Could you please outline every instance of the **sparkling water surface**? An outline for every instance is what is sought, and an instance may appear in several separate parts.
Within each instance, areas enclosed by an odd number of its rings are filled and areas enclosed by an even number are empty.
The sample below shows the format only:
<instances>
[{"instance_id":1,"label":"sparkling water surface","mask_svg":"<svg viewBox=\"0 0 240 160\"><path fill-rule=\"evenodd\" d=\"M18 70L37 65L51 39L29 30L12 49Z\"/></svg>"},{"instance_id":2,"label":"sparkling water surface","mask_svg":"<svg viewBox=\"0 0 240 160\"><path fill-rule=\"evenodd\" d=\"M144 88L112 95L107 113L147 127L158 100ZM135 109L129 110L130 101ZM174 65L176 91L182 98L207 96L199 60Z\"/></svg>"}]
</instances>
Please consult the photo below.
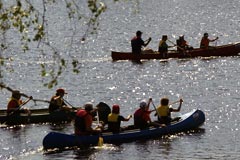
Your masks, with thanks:
<instances>
[{"instance_id":1,"label":"sparkling water surface","mask_svg":"<svg viewBox=\"0 0 240 160\"><path fill-rule=\"evenodd\" d=\"M120 105L122 115L126 116L133 113L141 100L152 97L155 104L159 104L160 97L168 96L171 101L175 101L182 97L184 101L181 112L176 115L190 111L197 108L201 109L206 114L206 121L199 131L195 133L181 134L144 141L139 141L117 145L105 145L101 148L93 147L88 149L70 150L51 153L45 153L42 149L42 139L48 133L54 130L66 133L73 133L73 124L66 124L58 127L47 124L37 124L25 125L15 128L0 127L1 144L0 159L34 159L38 160L63 159L139 159L177 159L181 160L192 159L239 159L240 127L240 83L239 79L240 71L239 57L224 57L184 59L185 60L173 59L166 61L153 60L145 61L141 65L126 61L111 62L111 50L120 51L130 51L130 40L138 29L143 32L143 40L152 37L152 41L148 47L156 50L160 39L163 34L167 34L170 40L175 42L179 35L185 35L185 39L194 47L198 47L202 34L207 31L211 38L218 36L219 40L210 45L222 45L240 41L240 9L240 1L236 0L200 0L170 0L166 1L152 0L135 1L117 2L107 1L108 9L101 19L98 34L88 36L85 43L81 43L82 30L81 26L75 25L75 34L72 36L71 24L64 21L65 14L55 14L57 9L62 6L61 1L51 8L52 15L50 24L58 24L53 28L48 28L58 34L50 38L59 40L55 44L65 58L70 54L78 59L81 64L80 74L76 75L67 70L60 78L58 87L66 88L68 94L65 98L75 106L82 106L85 102L92 101L95 105L102 100L110 105L116 103ZM56 87L49 89L43 86L44 79L40 75L39 63L45 63L54 64L47 56L23 53L16 48L10 48L10 54L15 61L6 61L6 70L3 74L5 80L12 88L16 88L27 94L39 99L49 99L55 92ZM1 108L5 108L10 94L7 90L1 90L0 100L2 104ZM25 107L34 108L40 108L47 107L47 104L30 102ZM133 124L132 120L121 124ZM71 44L73 50L67 50ZM72 44L67 40L72 39ZM15 72L10 72L13 68Z\"/></svg>"}]
</instances>

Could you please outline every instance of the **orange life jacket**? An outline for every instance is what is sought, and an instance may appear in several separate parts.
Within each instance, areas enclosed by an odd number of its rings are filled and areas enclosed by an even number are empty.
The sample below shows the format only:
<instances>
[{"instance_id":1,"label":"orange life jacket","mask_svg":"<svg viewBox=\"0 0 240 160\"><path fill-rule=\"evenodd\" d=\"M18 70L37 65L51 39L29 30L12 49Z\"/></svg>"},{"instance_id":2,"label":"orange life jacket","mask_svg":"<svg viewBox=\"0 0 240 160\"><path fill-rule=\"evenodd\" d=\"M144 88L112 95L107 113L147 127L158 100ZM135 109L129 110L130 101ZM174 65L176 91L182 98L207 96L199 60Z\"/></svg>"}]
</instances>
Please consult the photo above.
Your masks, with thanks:
<instances>
[{"instance_id":1,"label":"orange life jacket","mask_svg":"<svg viewBox=\"0 0 240 160\"><path fill-rule=\"evenodd\" d=\"M11 98L8 103L7 108L7 112L12 112L10 111L16 109L21 105L22 101L12 97Z\"/></svg>"}]
</instances>

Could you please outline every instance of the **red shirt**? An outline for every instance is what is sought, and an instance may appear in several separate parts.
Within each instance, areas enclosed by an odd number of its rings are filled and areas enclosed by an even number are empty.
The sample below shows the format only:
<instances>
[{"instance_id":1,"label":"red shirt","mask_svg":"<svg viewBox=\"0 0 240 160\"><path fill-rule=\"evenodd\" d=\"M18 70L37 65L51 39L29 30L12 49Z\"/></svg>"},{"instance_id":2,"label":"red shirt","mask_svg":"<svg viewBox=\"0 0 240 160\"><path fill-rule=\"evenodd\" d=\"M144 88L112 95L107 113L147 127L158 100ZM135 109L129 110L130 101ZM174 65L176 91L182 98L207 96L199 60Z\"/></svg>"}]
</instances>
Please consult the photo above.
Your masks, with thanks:
<instances>
[{"instance_id":1,"label":"red shirt","mask_svg":"<svg viewBox=\"0 0 240 160\"><path fill-rule=\"evenodd\" d=\"M134 125L139 128L146 128L148 126L148 122L151 121L150 115L151 111L147 111L140 108L134 113Z\"/></svg>"},{"instance_id":2,"label":"red shirt","mask_svg":"<svg viewBox=\"0 0 240 160\"><path fill-rule=\"evenodd\" d=\"M201 41L200 48L208 48L210 40L207 38L203 37Z\"/></svg>"}]
</instances>

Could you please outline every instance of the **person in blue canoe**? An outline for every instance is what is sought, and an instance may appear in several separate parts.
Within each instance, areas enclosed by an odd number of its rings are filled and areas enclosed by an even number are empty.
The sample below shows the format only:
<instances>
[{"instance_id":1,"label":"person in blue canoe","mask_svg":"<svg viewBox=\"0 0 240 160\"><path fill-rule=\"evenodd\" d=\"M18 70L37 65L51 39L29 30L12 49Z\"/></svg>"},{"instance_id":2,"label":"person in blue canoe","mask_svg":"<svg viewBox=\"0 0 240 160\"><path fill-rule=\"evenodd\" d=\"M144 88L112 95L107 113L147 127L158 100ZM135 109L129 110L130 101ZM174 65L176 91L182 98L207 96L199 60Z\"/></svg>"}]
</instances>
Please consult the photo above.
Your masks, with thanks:
<instances>
[{"instance_id":1,"label":"person in blue canoe","mask_svg":"<svg viewBox=\"0 0 240 160\"><path fill-rule=\"evenodd\" d=\"M119 105L115 104L112 107L112 111L108 116L108 130L114 133L118 133L122 130L124 130L121 127L121 121L129 121L132 117L132 115L130 115L126 118L119 114L120 113L120 109Z\"/></svg>"},{"instance_id":2,"label":"person in blue canoe","mask_svg":"<svg viewBox=\"0 0 240 160\"><path fill-rule=\"evenodd\" d=\"M152 112L152 110L149 110L150 103L152 102L152 98L149 98L148 102L145 101L147 100L142 100L140 103L139 108L135 111L134 116L134 127L137 128L142 129L140 130L147 129L151 126L158 127L162 127L162 125L160 125L160 124L156 122L152 122L150 115Z\"/></svg>"},{"instance_id":3,"label":"person in blue canoe","mask_svg":"<svg viewBox=\"0 0 240 160\"><path fill-rule=\"evenodd\" d=\"M169 99L167 98L163 98L160 100L160 104L156 109L155 117L156 116L158 116L158 122L162 124L168 125L172 122L170 121L174 121L171 116L171 112L179 112L181 109L182 104L183 100L181 99L179 100L180 104L179 102L179 107L176 109L169 106Z\"/></svg>"},{"instance_id":4,"label":"person in blue canoe","mask_svg":"<svg viewBox=\"0 0 240 160\"><path fill-rule=\"evenodd\" d=\"M102 126L97 126L96 128L92 128L93 118L97 109L93 109L93 104L91 102L87 102L84 106L84 109L81 109L77 111L74 124L75 130L75 134L78 135L86 135L97 134L101 133L103 129Z\"/></svg>"}]
</instances>

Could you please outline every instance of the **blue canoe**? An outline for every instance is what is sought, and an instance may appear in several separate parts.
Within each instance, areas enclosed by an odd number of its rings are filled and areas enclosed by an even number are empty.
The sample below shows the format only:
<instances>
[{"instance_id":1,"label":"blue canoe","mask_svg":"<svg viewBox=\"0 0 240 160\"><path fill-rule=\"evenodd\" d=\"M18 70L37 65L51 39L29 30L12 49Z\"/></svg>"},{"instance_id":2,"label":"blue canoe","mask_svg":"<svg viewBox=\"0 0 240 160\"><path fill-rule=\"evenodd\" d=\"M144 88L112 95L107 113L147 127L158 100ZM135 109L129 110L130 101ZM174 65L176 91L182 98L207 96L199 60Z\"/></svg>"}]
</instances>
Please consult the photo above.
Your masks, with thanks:
<instances>
[{"instance_id":1,"label":"blue canoe","mask_svg":"<svg viewBox=\"0 0 240 160\"><path fill-rule=\"evenodd\" d=\"M109 132L107 133L102 133L103 143L117 144L125 142L129 142L133 141L146 139L159 137L163 135L172 134L180 132L188 131L197 128L203 124L205 120L205 116L203 112L202 111L197 109L183 115L182 115L178 121L172 124L165 127L154 128L154 127L149 129L143 130L136 129L132 130L127 130L123 132L117 134L113 134ZM55 132L50 132L44 137L43 142L43 146L45 150L58 148L59 149L64 149L70 147L79 147L93 145L98 145L99 135L81 136L77 136L73 134L67 134Z\"/></svg>"}]
</instances>

